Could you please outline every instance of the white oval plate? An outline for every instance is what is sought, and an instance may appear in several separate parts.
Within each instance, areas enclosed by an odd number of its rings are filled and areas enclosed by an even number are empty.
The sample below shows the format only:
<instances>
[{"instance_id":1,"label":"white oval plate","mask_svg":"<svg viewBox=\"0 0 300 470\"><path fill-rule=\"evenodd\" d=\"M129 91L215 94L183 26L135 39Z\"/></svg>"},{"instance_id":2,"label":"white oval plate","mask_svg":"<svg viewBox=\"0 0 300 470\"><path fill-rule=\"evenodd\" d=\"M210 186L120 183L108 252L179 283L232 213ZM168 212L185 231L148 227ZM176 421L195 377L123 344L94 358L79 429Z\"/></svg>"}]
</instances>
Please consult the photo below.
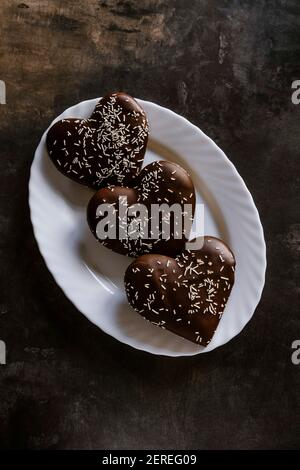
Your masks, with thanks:
<instances>
[{"instance_id":1,"label":"white oval plate","mask_svg":"<svg viewBox=\"0 0 300 470\"><path fill-rule=\"evenodd\" d=\"M60 174L49 159L45 144L46 130L37 148L31 170L29 186L29 202L34 233L40 250L51 273L66 295L85 316L104 331L120 341L138 349L155 354L171 356L187 356L210 351L226 343L240 332L251 318L261 296L265 278L266 260L264 236L258 213L250 193L235 168L216 144L199 129L184 118L165 108L150 102L138 100L148 115L151 136L144 164L153 160L165 158L179 163L190 172L197 190L197 199L205 204L205 234L217 236L227 241L235 254L237 264L235 284L218 328L209 346L204 348L148 323L130 307L127 301L123 283L124 271L132 259L115 253L100 245L91 234L86 224L86 206L92 192ZM68 109L55 120L70 117L85 118L89 117L99 98L82 102Z\"/></svg>"}]
</instances>

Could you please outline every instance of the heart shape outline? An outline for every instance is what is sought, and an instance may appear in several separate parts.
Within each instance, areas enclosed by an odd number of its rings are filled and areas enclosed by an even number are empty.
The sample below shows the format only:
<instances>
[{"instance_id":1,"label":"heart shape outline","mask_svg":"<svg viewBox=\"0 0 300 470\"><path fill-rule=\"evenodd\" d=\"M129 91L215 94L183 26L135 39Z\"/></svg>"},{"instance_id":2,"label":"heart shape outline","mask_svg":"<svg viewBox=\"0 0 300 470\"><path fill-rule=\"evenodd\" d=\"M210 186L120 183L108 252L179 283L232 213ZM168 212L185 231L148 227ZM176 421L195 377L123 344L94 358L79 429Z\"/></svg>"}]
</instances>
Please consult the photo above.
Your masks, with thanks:
<instances>
[{"instance_id":1,"label":"heart shape outline","mask_svg":"<svg viewBox=\"0 0 300 470\"><path fill-rule=\"evenodd\" d=\"M122 92L108 94L100 99L90 117L86 119L72 118L63 119L55 123L47 132L46 141L49 157L59 171L67 177L90 188L97 189L112 184L125 186L132 183L141 170L148 140L148 122L144 111L134 98Z\"/></svg>"},{"instance_id":2,"label":"heart shape outline","mask_svg":"<svg viewBox=\"0 0 300 470\"><path fill-rule=\"evenodd\" d=\"M235 258L229 247L220 239L206 235L203 239L203 247L194 251L186 250L176 257L153 254L149 254L138 257L127 268L124 279L125 289L129 303L144 318L159 327L166 329L199 345L208 346L217 328L224 311L234 283L235 271Z\"/></svg>"},{"instance_id":3,"label":"heart shape outline","mask_svg":"<svg viewBox=\"0 0 300 470\"><path fill-rule=\"evenodd\" d=\"M190 231L195 211L196 198L194 185L190 176L187 171L175 163L167 161L155 161L144 167L136 180L136 185L132 188L115 186L102 189L95 193L89 202L87 209L87 222L94 236L100 243L118 253L134 257L153 252L172 256L181 252L189 238ZM181 207L180 214L175 224L175 217L171 210L169 219L170 233L164 233L161 217L159 221L159 236L154 239L149 238L127 239L120 240L117 233L116 238L110 239L99 238L97 231L97 225L101 218L98 209L102 204L111 205L116 213L117 220L120 212L120 206L119 199L126 195L129 207L135 204L144 204L147 208L150 215L146 223L150 222L152 206L165 204L171 207L175 204ZM109 223L118 225L116 220ZM144 218L140 224L145 224ZM177 226L181 232L176 231ZM185 211L188 206L189 212Z\"/></svg>"}]
</instances>

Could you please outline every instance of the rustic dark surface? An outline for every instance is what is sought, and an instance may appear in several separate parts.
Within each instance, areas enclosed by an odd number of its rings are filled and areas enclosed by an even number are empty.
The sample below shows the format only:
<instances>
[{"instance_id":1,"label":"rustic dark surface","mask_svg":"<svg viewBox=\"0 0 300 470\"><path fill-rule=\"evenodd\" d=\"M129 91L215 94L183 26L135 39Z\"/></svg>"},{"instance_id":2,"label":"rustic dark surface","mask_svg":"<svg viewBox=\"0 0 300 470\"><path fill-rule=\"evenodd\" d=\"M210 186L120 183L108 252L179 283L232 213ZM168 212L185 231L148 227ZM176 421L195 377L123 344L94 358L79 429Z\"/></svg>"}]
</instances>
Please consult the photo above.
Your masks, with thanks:
<instances>
[{"instance_id":1,"label":"rustic dark surface","mask_svg":"<svg viewBox=\"0 0 300 470\"><path fill-rule=\"evenodd\" d=\"M300 8L298 0L125 0L55 1L41 0L1 0L0 78L7 83L7 104L0 106L1 157L0 186L1 267L0 339L7 341L7 365L0 366L0 448L61 449L129 448L226 449L296 448L300 446L299 405L300 367L291 363L291 342L300 336L299 285L300 264L299 175L299 107L291 104L291 82L300 78L300 33ZM139 97L157 102L182 114L198 125L225 150L249 187L260 212L265 232L268 254L268 273L262 300L252 320L240 335L225 346L207 355L176 359L152 356L129 348L106 335L87 321L68 301L47 270L34 239L28 210L28 178L34 150L42 133L55 116L74 103L101 95L110 90L122 90Z\"/></svg>"}]
</instances>

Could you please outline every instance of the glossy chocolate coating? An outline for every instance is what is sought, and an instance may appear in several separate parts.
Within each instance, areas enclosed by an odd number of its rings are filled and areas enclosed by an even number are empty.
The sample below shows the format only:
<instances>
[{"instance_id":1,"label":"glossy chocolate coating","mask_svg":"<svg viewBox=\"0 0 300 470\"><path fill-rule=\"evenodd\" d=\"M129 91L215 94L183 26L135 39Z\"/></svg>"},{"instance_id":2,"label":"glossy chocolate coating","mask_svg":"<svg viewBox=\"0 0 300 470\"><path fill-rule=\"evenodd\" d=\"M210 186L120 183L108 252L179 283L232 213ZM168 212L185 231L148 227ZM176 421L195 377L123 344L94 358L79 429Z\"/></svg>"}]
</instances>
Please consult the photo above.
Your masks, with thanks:
<instances>
[{"instance_id":1,"label":"glossy chocolate coating","mask_svg":"<svg viewBox=\"0 0 300 470\"><path fill-rule=\"evenodd\" d=\"M183 233L184 225L184 204L190 204L191 214L185 217L192 224L195 207L195 192L193 183L187 172L177 164L166 161L152 162L145 167L137 178L135 188L112 187L101 189L91 198L87 210L87 218L90 229L97 239L105 246L119 253L135 257L145 253L161 253L174 256L182 251L188 238L190 230L187 231L187 236ZM112 204L116 212L116 226L118 226L120 208L118 200L119 196L127 196L128 206L140 202L148 208L148 217L140 219L148 224L147 237L136 239L100 239L96 232L97 225L101 218L96 212L98 207L103 203ZM158 221L158 236L152 239L148 238L151 231L151 224L154 220L151 204L161 205L166 204L170 207L174 204L178 204L180 214L175 225L175 220L173 211L167 211L171 218L166 222L168 226L162 224L162 214ZM170 235L166 230L170 226ZM169 240L165 238L169 235Z\"/></svg>"},{"instance_id":2,"label":"glossy chocolate coating","mask_svg":"<svg viewBox=\"0 0 300 470\"><path fill-rule=\"evenodd\" d=\"M154 254L143 255L131 263L125 274L125 286L128 300L135 310L141 314L144 318L156 325L169 330L199 345L207 346L211 340L218 325L229 297L234 281L235 259L229 247L222 241L214 237L206 236L202 248L194 251L184 251L175 258Z\"/></svg>"},{"instance_id":3,"label":"glossy chocolate coating","mask_svg":"<svg viewBox=\"0 0 300 470\"><path fill-rule=\"evenodd\" d=\"M46 141L49 155L58 170L66 176L79 183L97 189L113 184L123 186L130 184L140 172L148 140L148 125L145 112L133 98L124 93L111 93L100 99L89 119L81 119L69 118L58 121L48 131Z\"/></svg>"}]
</instances>

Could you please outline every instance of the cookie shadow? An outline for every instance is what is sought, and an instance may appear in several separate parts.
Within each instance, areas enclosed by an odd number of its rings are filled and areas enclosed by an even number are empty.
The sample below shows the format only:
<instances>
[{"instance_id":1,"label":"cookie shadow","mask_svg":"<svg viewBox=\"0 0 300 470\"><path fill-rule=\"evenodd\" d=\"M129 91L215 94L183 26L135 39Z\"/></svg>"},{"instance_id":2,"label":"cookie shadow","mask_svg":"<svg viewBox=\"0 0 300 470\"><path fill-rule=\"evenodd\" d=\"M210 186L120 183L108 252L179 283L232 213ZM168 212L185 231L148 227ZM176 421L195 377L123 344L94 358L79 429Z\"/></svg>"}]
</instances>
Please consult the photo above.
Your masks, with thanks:
<instances>
[{"instance_id":1,"label":"cookie shadow","mask_svg":"<svg viewBox=\"0 0 300 470\"><path fill-rule=\"evenodd\" d=\"M134 259L114 252L100 244L95 238L91 232L86 221L84 223L81 228L81 233L76 246L78 256L93 276L104 281L109 290L113 293L119 289L124 289L124 275L127 268Z\"/></svg>"}]
</instances>

